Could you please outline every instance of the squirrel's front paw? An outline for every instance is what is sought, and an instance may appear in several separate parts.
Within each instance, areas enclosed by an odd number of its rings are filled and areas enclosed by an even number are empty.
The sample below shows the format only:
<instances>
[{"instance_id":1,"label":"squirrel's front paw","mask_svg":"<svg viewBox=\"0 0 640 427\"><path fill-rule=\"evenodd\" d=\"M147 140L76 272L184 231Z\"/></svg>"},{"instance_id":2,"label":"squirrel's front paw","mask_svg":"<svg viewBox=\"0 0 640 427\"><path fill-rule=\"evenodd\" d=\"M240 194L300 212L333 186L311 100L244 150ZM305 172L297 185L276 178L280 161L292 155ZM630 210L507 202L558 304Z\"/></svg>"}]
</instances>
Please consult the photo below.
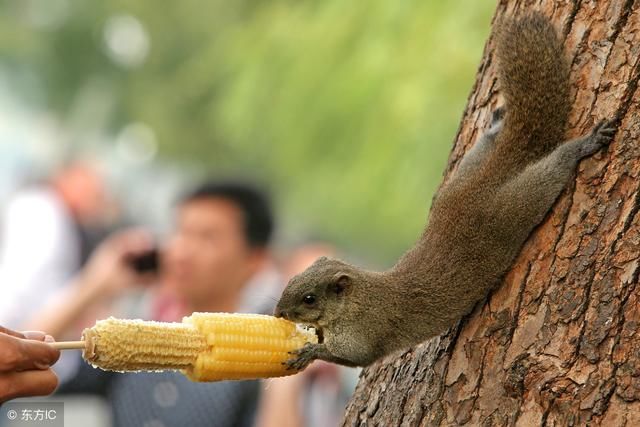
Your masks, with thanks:
<instances>
[{"instance_id":1,"label":"squirrel's front paw","mask_svg":"<svg viewBox=\"0 0 640 427\"><path fill-rule=\"evenodd\" d=\"M282 364L286 365L287 370L294 370L299 371L305 368L311 362L316 359L316 346L311 343L307 343L300 349L289 352L289 354L295 356Z\"/></svg>"},{"instance_id":2,"label":"squirrel's front paw","mask_svg":"<svg viewBox=\"0 0 640 427\"><path fill-rule=\"evenodd\" d=\"M601 145L606 145L610 143L616 131L615 122L614 120L601 120L596 126L592 132L592 137L595 141Z\"/></svg>"},{"instance_id":3,"label":"squirrel's front paw","mask_svg":"<svg viewBox=\"0 0 640 427\"><path fill-rule=\"evenodd\" d=\"M589 156L610 143L616 131L615 122L614 120L601 120L595 127L581 148L581 156Z\"/></svg>"}]
</instances>

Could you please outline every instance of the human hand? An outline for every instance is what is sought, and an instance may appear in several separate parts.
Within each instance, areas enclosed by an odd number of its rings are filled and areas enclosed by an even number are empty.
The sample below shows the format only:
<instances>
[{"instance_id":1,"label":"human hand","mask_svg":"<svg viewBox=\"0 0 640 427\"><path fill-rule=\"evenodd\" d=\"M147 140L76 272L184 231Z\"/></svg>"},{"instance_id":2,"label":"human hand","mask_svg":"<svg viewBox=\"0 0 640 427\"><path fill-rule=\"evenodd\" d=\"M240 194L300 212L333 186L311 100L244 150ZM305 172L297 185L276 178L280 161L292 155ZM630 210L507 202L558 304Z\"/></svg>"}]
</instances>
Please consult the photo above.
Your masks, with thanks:
<instances>
[{"instance_id":1,"label":"human hand","mask_svg":"<svg viewBox=\"0 0 640 427\"><path fill-rule=\"evenodd\" d=\"M47 395L53 392L57 386L58 378L50 367L57 361L60 355L60 351L45 343L54 339L41 332L27 332L21 333L0 327L0 403L17 397Z\"/></svg>"},{"instance_id":2,"label":"human hand","mask_svg":"<svg viewBox=\"0 0 640 427\"><path fill-rule=\"evenodd\" d=\"M156 274L152 272L140 273L135 271L127 260L132 257L138 256L154 248L154 240L148 232L138 229L133 229L114 234L99 245L84 269L81 278L82 286L87 286L97 297L107 297L116 295L136 284L146 284L156 279Z\"/></svg>"}]
</instances>

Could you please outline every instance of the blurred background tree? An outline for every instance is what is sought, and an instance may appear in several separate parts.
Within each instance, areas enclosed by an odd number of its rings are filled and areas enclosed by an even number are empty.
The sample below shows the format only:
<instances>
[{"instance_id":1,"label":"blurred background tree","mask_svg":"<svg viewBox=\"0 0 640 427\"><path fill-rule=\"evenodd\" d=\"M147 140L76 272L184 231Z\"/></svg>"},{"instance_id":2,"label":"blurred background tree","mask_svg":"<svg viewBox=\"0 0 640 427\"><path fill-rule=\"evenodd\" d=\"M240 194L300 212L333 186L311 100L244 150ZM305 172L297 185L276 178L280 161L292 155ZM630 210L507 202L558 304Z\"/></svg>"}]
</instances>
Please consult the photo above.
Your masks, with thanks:
<instances>
[{"instance_id":1,"label":"blurred background tree","mask_svg":"<svg viewBox=\"0 0 640 427\"><path fill-rule=\"evenodd\" d=\"M266 183L277 197L285 240L309 233L329 239L384 268L413 242L423 226L431 197L438 184L489 32L493 3L458 0L445 2L411 0L362 2L281 0L265 1L199 1L159 2L155 0L5 0L0 3L0 68L3 78L25 105L47 110L70 131L71 145L81 145L98 133L106 145L129 134L138 136L138 155L157 141L159 159L201 174L217 175L244 174Z\"/></svg>"}]
</instances>

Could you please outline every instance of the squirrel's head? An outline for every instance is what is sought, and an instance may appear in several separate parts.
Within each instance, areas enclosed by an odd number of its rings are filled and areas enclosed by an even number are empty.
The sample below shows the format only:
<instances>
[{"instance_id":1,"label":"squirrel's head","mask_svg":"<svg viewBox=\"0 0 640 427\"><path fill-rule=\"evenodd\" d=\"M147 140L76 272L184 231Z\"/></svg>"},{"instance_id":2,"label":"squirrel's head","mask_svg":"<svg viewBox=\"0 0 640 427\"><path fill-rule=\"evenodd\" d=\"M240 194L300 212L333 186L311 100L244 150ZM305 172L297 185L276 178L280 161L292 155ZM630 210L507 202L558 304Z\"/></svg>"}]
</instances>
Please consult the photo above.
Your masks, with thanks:
<instances>
[{"instance_id":1,"label":"squirrel's head","mask_svg":"<svg viewBox=\"0 0 640 427\"><path fill-rule=\"evenodd\" d=\"M321 329L324 322L334 315L338 315L345 298L352 292L361 271L350 265L338 260L321 257L303 272L293 277L289 282L283 292L274 313L276 317L281 317L296 322L314 326Z\"/></svg>"}]
</instances>

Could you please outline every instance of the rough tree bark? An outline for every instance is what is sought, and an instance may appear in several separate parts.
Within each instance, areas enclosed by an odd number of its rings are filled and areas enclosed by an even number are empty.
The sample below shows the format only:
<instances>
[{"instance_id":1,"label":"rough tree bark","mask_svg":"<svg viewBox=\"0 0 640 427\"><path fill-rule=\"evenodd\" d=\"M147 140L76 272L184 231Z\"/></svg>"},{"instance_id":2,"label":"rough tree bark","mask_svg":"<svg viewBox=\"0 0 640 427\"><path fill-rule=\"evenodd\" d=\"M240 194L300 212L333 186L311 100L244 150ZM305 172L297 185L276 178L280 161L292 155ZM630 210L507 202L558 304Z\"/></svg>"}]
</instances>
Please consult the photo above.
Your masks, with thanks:
<instances>
[{"instance_id":1,"label":"rough tree bark","mask_svg":"<svg viewBox=\"0 0 640 427\"><path fill-rule=\"evenodd\" d=\"M571 63L574 106L569 125L568 138L584 134L600 119L620 115L619 131L607 152L581 162L576 179L563 194L542 225L533 233L501 287L453 330L410 351L386 359L363 371L357 390L347 408L344 425L412 426L416 425L531 426L547 425L640 426L640 289L637 285L640 272L640 102L640 0L550 0L528 1L500 1L493 22L504 16L522 16L535 8L550 18L565 40L566 52ZM491 110L500 103L493 58L494 38L490 38L449 160L448 174L488 123Z\"/></svg>"}]
</instances>

